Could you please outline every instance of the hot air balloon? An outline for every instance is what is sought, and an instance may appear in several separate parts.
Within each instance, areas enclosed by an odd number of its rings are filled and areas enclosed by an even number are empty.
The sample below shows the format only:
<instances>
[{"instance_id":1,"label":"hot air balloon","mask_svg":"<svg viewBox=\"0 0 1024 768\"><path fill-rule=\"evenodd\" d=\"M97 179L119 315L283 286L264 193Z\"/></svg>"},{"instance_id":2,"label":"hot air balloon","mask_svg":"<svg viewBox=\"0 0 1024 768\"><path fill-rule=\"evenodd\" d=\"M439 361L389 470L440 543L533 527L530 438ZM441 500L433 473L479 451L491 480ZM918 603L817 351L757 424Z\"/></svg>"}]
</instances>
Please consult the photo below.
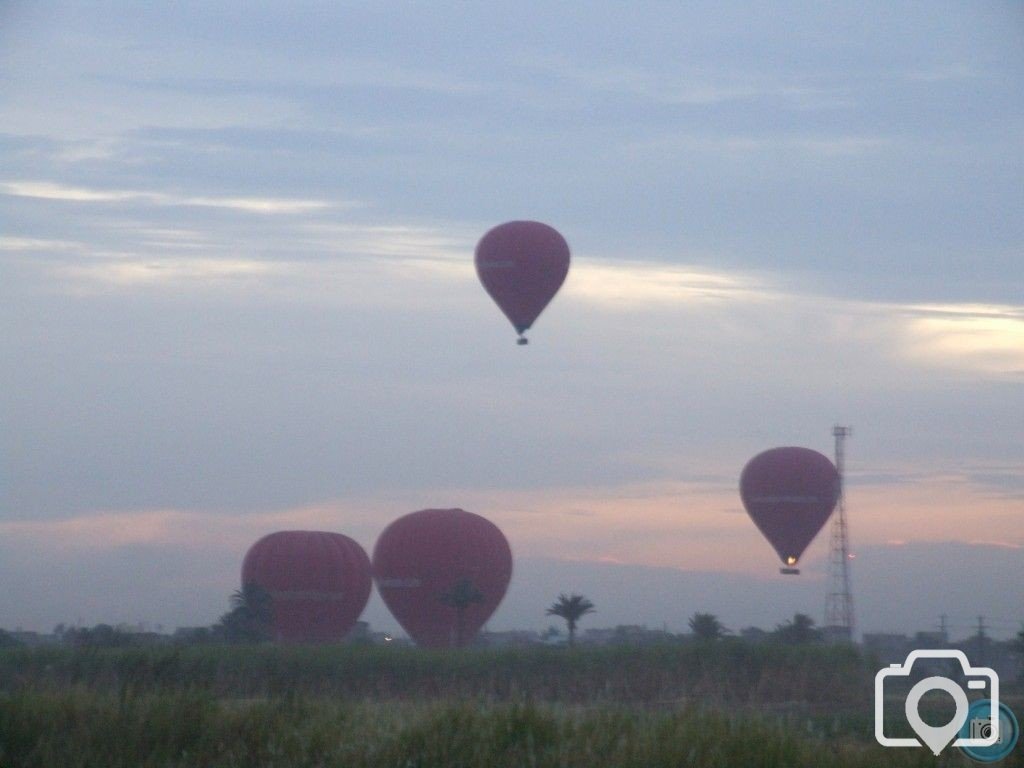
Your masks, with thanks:
<instances>
[{"instance_id":1,"label":"hot air balloon","mask_svg":"<svg viewBox=\"0 0 1024 768\"><path fill-rule=\"evenodd\" d=\"M561 234L548 225L533 221L513 221L496 226L485 234L476 247L475 262L479 279L488 293L511 322L519 336L517 344L524 345L529 342L524 335L560 288L568 272L570 257L569 247Z\"/></svg>"},{"instance_id":2,"label":"hot air balloon","mask_svg":"<svg viewBox=\"0 0 1024 768\"><path fill-rule=\"evenodd\" d=\"M814 450L798 447L781 447L765 451L752 458L743 469L740 481L740 494L746 510L759 529L772 545L786 566L780 570L785 574L798 574L799 570L795 567L805 549L823 526L837 503L840 491L840 477L836 468L828 458Z\"/></svg>"},{"instance_id":3,"label":"hot air balloon","mask_svg":"<svg viewBox=\"0 0 1024 768\"><path fill-rule=\"evenodd\" d=\"M373 556L373 571L379 593L394 616L417 644L423 647L446 647L466 645L493 613L505 594L512 573L512 554L506 538L492 522L478 515L459 509L427 509L405 515L389 525L377 541Z\"/></svg>"},{"instance_id":4,"label":"hot air balloon","mask_svg":"<svg viewBox=\"0 0 1024 768\"><path fill-rule=\"evenodd\" d=\"M351 630L366 605L372 586L371 566L367 554L357 542L342 534L317 531L282 531L269 534L255 542L245 556L242 567L242 584L258 584L271 596L274 638L286 642L317 643L339 641Z\"/></svg>"}]
</instances>

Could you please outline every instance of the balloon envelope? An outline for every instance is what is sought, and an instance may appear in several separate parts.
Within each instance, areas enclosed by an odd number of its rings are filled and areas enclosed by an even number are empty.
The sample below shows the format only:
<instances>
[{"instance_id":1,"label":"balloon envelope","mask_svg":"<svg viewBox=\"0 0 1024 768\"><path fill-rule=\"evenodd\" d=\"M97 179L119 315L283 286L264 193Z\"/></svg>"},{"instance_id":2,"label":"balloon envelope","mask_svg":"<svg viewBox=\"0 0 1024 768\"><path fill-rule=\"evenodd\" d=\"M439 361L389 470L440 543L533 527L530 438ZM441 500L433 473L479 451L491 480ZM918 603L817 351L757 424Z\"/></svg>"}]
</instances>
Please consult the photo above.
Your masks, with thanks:
<instances>
[{"instance_id":1,"label":"balloon envelope","mask_svg":"<svg viewBox=\"0 0 1024 768\"><path fill-rule=\"evenodd\" d=\"M505 594L512 573L512 554L506 538L492 522L478 515L459 509L428 509L405 515L389 525L377 541L373 556L374 575L379 593L394 616L418 645L425 647L445 647L467 644L493 613ZM460 590L467 599L461 613L452 599Z\"/></svg>"},{"instance_id":2,"label":"balloon envelope","mask_svg":"<svg viewBox=\"0 0 1024 768\"><path fill-rule=\"evenodd\" d=\"M740 481L740 494L747 512L787 566L794 566L833 511L840 494L840 477L834 465L828 458L814 450L798 447L781 447L762 452L750 460L743 470Z\"/></svg>"},{"instance_id":3,"label":"balloon envelope","mask_svg":"<svg viewBox=\"0 0 1024 768\"><path fill-rule=\"evenodd\" d=\"M329 642L341 640L352 628L366 605L372 586L371 566L367 554L357 542L342 534L316 531L281 531L264 536L249 548L242 565L242 584L255 583L268 592L272 600L274 638L288 642Z\"/></svg>"},{"instance_id":4,"label":"balloon envelope","mask_svg":"<svg viewBox=\"0 0 1024 768\"><path fill-rule=\"evenodd\" d=\"M475 259L478 276L485 289L508 318L520 336L531 326L562 285L568 272L570 257L569 247L562 235L546 224L532 221L512 221L495 227L486 233L477 245Z\"/></svg>"}]
</instances>

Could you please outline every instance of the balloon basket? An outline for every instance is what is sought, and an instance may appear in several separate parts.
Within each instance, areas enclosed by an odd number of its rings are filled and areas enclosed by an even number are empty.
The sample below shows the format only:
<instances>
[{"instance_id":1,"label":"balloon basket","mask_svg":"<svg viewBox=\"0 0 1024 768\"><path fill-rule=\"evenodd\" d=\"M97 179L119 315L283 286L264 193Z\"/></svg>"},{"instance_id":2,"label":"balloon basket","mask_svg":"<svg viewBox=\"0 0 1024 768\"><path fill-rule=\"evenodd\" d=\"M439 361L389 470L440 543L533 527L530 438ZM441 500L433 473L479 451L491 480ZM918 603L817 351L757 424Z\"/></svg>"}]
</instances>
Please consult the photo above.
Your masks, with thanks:
<instances>
[{"instance_id":1,"label":"balloon basket","mask_svg":"<svg viewBox=\"0 0 1024 768\"><path fill-rule=\"evenodd\" d=\"M787 575L799 575L800 571L798 568L784 567L780 569L780 574Z\"/></svg>"},{"instance_id":2,"label":"balloon basket","mask_svg":"<svg viewBox=\"0 0 1024 768\"><path fill-rule=\"evenodd\" d=\"M522 336L517 339L517 345L522 346L527 345L529 342L527 338Z\"/></svg>"}]
</instances>

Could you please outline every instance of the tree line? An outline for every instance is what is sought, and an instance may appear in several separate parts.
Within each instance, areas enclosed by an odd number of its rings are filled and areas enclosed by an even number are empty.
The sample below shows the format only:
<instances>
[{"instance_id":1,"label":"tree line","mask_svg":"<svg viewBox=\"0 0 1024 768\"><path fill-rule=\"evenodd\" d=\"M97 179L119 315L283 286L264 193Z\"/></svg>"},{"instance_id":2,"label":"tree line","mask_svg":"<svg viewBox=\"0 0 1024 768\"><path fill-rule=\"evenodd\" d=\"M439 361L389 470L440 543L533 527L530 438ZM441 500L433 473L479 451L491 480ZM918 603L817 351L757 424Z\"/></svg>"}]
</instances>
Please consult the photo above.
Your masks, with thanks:
<instances>
[{"instance_id":1,"label":"tree line","mask_svg":"<svg viewBox=\"0 0 1024 768\"><path fill-rule=\"evenodd\" d=\"M273 602L270 594L256 583L247 583L229 597L230 607L212 626L194 628L179 639L187 642L258 643L273 640ZM79 647L117 647L138 644L137 634L106 624L98 624L92 627L57 627L55 632L64 644ZM822 642L825 634L808 614L796 613L792 618L767 631L750 628L740 633L744 637L755 633L758 639L794 645ZM594 603L584 595L562 593L545 611L545 615L561 618L566 622L568 648L576 647L579 622L586 616L597 612ZM468 580L462 580L438 598L441 602L458 612L459 647L471 638L464 637L462 613L482 598L479 592ZM698 642L715 642L734 634L714 613L696 612L687 620L691 637ZM17 638L0 629L0 648L19 645ZM1024 627L1010 643L1024 656Z\"/></svg>"}]
</instances>

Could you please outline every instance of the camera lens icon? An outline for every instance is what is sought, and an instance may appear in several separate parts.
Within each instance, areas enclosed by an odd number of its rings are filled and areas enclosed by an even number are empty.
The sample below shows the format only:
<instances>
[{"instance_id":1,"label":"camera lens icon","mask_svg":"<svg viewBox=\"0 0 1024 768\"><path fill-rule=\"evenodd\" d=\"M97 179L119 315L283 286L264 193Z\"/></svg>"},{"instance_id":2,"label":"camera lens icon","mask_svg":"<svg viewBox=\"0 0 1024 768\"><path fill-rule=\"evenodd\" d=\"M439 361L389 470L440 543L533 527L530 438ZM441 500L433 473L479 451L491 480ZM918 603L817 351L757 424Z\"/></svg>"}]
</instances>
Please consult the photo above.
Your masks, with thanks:
<instances>
[{"instance_id":1,"label":"camera lens icon","mask_svg":"<svg viewBox=\"0 0 1024 768\"><path fill-rule=\"evenodd\" d=\"M970 731L970 738L985 739L991 738L992 734L992 728L991 721L986 718L977 718L969 721Z\"/></svg>"},{"instance_id":2,"label":"camera lens icon","mask_svg":"<svg viewBox=\"0 0 1024 768\"><path fill-rule=\"evenodd\" d=\"M877 672L875 680L875 734L877 742L888 747L916 747L923 744L937 756L950 743L957 747L981 749L999 743L1000 712L998 675L989 667L972 667L963 651L953 649L913 650L902 665L894 664ZM935 675L922 679L911 688L903 704L906 720L918 738L893 737L886 734L884 726L884 711L886 680L909 677L916 661L949 658L958 662L968 690L977 691L984 699L970 703L963 686L949 677ZM942 726L932 726L925 722L919 711L922 698L928 693L936 690L945 692L951 697L955 708L954 716ZM973 727L968 721L983 719L988 721Z\"/></svg>"},{"instance_id":3,"label":"camera lens icon","mask_svg":"<svg viewBox=\"0 0 1024 768\"><path fill-rule=\"evenodd\" d=\"M989 740L995 734L994 743L986 747L961 746L960 750L968 757L980 763L993 763L1006 757L1015 749L1020 733L1020 727L1012 711L1003 703L999 702L997 719L988 718L990 704L989 700L976 700L969 707L967 719L959 734L960 738Z\"/></svg>"}]
</instances>

